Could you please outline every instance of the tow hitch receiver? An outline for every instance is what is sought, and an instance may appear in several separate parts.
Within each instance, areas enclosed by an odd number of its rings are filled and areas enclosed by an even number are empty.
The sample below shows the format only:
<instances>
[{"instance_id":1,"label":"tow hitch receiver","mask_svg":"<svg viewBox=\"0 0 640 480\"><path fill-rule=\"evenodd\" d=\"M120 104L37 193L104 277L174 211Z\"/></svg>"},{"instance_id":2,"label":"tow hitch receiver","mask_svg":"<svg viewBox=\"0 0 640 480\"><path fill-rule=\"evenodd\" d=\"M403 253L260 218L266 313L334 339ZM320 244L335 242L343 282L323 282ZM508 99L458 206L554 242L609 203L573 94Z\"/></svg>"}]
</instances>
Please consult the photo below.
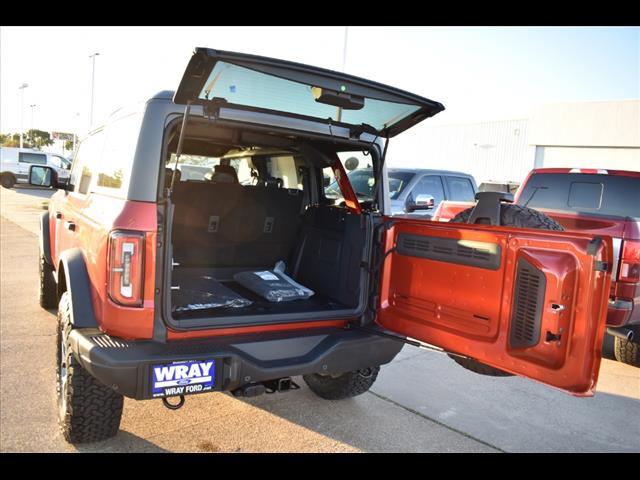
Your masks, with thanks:
<instances>
[{"instance_id":1,"label":"tow hitch receiver","mask_svg":"<svg viewBox=\"0 0 640 480\"><path fill-rule=\"evenodd\" d=\"M277 392L282 392L290 390L295 390L301 388L289 377L284 377L279 379L271 380L260 383L255 383L249 384L232 391L232 394L237 397L254 397L265 393L270 394Z\"/></svg>"},{"instance_id":2,"label":"tow hitch receiver","mask_svg":"<svg viewBox=\"0 0 640 480\"><path fill-rule=\"evenodd\" d=\"M290 377L285 377L280 379L264 382L266 389L266 393L271 394L277 392L281 392L300 389L300 386L293 382Z\"/></svg>"}]
</instances>

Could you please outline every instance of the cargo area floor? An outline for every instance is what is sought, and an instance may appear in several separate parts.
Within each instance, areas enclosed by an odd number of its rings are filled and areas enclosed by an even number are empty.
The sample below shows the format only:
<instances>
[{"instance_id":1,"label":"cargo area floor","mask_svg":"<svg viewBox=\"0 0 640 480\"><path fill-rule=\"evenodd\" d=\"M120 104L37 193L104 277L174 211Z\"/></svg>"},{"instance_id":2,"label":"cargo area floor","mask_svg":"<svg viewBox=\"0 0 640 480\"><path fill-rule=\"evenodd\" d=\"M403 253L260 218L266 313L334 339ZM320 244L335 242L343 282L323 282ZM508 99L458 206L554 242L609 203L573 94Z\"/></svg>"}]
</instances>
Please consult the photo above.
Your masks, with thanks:
<instances>
[{"instance_id":1,"label":"cargo area floor","mask_svg":"<svg viewBox=\"0 0 640 480\"><path fill-rule=\"evenodd\" d=\"M256 294L234 281L217 279L217 282L245 299L252 301L251 305L239 307L226 307L202 308L176 311L176 307L183 307L184 297L180 303L173 302L173 319L178 320L209 317L243 316L273 314L310 313L316 312L342 310L349 309L349 307L317 292L309 299L280 302L271 302ZM187 269L182 269L179 273L174 275L174 285L191 286L191 276L198 276L208 273L202 269L195 269L191 272Z\"/></svg>"}]
</instances>

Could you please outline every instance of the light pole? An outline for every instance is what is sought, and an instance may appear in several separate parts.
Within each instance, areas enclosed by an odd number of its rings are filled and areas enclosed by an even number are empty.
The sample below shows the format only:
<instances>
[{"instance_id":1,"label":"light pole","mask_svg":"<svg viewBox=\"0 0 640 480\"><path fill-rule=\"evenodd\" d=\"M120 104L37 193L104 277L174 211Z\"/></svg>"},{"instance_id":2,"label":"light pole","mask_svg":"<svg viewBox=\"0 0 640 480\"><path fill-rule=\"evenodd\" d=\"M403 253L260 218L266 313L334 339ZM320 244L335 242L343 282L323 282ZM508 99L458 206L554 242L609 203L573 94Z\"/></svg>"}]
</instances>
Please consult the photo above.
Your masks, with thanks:
<instances>
[{"instance_id":1,"label":"light pole","mask_svg":"<svg viewBox=\"0 0 640 480\"><path fill-rule=\"evenodd\" d=\"M348 27L345 27L344 33L343 54L342 65L342 69L343 73L345 71L346 61L347 49L348 31ZM339 123L340 122L342 118L342 108L337 106L337 110L336 119Z\"/></svg>"},{"instance_id":2,"label":"light pole","mask_svg":"<svg viewBox=\"0 0 640 480\"><path fill-rule=\"evenodd\" d=\"M344 36L343 55L342 68L343 72L345 71L346 63L347 50L348 32L348 27L345 27Z\"/></svg>"},{"instance_id":3,"label":"light pole","mask_svg":"<svg viewBox=\"0 0 640 480\"><path fill-rule=\"evenodd\" d=\"M89 56L89 58L92 58L92 69L91 92L91 96L90 115L89 128L91 128L93 121L94 96L94 90L95 68L95 57L99 55L99 53L97 52Z\"/></svg>"},{"instance_id":4,"label":"light pole","mask_svg":"<svg viewBox=\"0 0 640 480\"><path fill-rule=\"evenodd\" d=\"M28 83L23 83L22 85L18 87L21 92L21 110L20 131L20 148L23 148L23 139L22 135L23 131L23 113L24 93L24 89L28 87Z\"/></svg>"},{"instance_id":5,"label":"light pole","mask_svg":"<svg viewBox=\"0 0 640 480\"><path fill-rule=\"evenodd\" d=\"M33 144L34 124L34 110L37 105L36 104L32 104L30 105L31 111L31 142L33 148Z\"/></svg>"}]
</instances>

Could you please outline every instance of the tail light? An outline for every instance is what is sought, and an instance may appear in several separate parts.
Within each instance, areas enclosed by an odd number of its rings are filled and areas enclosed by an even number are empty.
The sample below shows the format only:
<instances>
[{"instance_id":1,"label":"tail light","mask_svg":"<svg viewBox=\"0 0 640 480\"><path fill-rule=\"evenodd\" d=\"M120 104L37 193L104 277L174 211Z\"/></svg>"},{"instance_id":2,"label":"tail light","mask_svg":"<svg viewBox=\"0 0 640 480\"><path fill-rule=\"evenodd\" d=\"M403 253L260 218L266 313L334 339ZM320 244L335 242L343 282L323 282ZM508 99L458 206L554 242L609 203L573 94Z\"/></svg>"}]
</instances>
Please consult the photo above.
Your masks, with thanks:
<instances>
[{"instance_id":1,"label":"tail light","mask_svg":"<svg viewBox=\"0 0 640 480\"><path fill-rule=\"evenodd\" d=\"M627 282L635 283L640 281L640 241L624 241L622 251L619 270L618 281Z\"/></svg>"},{"instance_id":2,"label":"tail light","mask_svg":"<svg viewBox=\"0 0 640 480\"><path fill-rule=\"evenodd\" d=\"M108 290L110 298L117 303L128 306L142 306L143 300L144 260L144 233L123 231L114 231L109 235L108 272Z\"/></svg>"}]
</instances>

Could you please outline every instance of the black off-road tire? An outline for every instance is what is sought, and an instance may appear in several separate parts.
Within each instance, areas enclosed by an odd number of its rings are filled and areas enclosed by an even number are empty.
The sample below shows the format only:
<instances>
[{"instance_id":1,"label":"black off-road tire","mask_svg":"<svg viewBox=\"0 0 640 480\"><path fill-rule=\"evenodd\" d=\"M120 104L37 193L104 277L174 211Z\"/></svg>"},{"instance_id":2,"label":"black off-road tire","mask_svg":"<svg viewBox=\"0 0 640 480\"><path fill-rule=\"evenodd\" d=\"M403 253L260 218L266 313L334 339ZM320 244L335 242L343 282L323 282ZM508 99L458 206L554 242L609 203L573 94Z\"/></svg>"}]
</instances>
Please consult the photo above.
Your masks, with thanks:
<instances>
[{"instance_id":1,"label":"black off-road tire","mask_svg":"<svg viewBox=\"0 0 640 480\"><path fill-rule=\"evenodd\" d=\"M74 444L100 441L115 436L119 429L123 407L123 396L99 382L81 367L71 351L68 337L72 329L70 318L71 307L69 293L65 291L60 300L58 311L58 324L56 366L56 379L58 403L58 422L65 440ZM63 365L66 369L66 382L62 385L60 379ZM66 346L66 352L62 352L63 341Z\"/></svg>"},{"instance_id":2,"label":"black off-road tire","mask_svg":"<svg viewBox=\"0 0 640 480\"><path fill-rule=\"evenodd\" d=\"M0 177L0 184L5 188L10 189L15 185L16 181L16 180L13 174L9 173L3 173Z\"/></svg>"},{"instance_id":3,"label":"black off-road tire","mask_svg":"<svg viewBox=\"0 0 640 480\"><path fill-rule=\"evenodd\" d=\"M42 308L47 309L52 309L56 307L58 303L57 294L57 285L53 276L54 268L47 263L42 252L39 256L39 303Z\"/></svg>"},{"instance_id":4,"label":"black off-road tire","mask_svg":"<svg viewBox=\"0 0 640 480\"><path fill-rule=\"evenodd\" d=\"M549 230L564 231L564 228L554 220L543 213L533 209L513 204L507 204L503 203L501 206L501 225L522 228L527 228ZM468 223L469 218L474 208L472 207L457 214L451 221L454 223Z\"/></svg>"},{"instance_id":5,"label":"black off-road tire","mask_svg":"<svg viewBox=\"0 0 640 480\"><path fill-rule=\"evenodd\" d=\"M554 220L543 213L530 208L512 204L502 203L500 223L504 226L510 226L522 228L528 228L548 230L564 231L564 228ZM474 359L449 355L454 361L466 369L482 375L501 377L513 376L513 374L503 371L479 362ZM473 210L473 207L458 213L451 221L455 223L467 223Z\"/></svg>"},{"instance_id":6,"label":"black off-road tire","mask_svg":"<svg viewBox=\"0 0 640 480\"><path fill-rule=\"evenodd\" d=\"M640 344L618 337L614 337L614 354L617 361L631 365L636 367L640 367Z\"/></svg>"},{"instance_id":7,"label":"black off-road tire","mask_svg":"<svg viewBox=\"0 0 640 480\"><path fill-rule=\"evenodd\" d=\"M379 372L380 367L370 367L370 368L353 371L334 376L318 374L304 375L303 379L312 391L318 396L324 399L331 400L339 400L354 397L362 394L369 390L375 381Z\"/></svg>"}]
</instances>

